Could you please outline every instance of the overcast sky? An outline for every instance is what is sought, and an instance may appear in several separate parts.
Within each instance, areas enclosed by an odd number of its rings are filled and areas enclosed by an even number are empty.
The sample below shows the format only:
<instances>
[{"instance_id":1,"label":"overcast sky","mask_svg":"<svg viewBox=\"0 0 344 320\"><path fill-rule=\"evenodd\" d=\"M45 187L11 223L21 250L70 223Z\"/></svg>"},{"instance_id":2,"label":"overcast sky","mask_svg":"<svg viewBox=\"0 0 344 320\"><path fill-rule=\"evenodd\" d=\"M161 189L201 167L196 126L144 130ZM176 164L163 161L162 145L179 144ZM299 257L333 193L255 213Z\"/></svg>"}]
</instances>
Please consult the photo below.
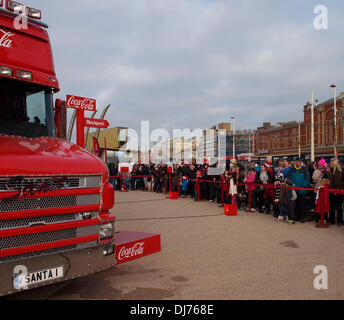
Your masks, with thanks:
<instances>
[{"instance_id":1,"label":"overcast sky","mask_svg":"<svg viewBox=\"0 0 344 320\"><path fill-rule=\"evenodd\" d=\"M209 128L234 116L240 128L255 128L266 121L274 122L303 119L303 105L310 99L311 91L315 90L317 98L321 101L331 98L332 92L329 86L333 81L338 87L338 91L344 91L344 46L343 42L344 20L344 0L306 0L146 0L58 0L26 0L25 4L42 9L44 19L50 26L49 31L52 42L57 75L62 89L57 97L63 98L68 94L96 98L100 111L108 104L112 106L107 118L112 126L128 126L135 129L139 128L141 120L150 120L152 129L159 128ZM328 30L316 30L313 25L315 5L326 5L329 11Z\"/></svg>"}]
</instances>

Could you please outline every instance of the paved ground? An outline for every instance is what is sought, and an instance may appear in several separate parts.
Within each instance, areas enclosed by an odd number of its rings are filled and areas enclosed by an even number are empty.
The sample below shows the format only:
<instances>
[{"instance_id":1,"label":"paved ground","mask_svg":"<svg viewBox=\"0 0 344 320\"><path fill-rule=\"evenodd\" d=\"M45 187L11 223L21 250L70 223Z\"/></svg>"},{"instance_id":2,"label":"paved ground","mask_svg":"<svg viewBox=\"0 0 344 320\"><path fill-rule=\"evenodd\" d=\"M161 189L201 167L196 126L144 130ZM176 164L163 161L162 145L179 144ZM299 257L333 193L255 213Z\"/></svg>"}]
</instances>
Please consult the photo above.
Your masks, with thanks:
<instances>
[{"instance_id":1,"label":"paved ground","mask_svg":"<svg viewBox=\"0 0 344 320\"><path fill-rule=\"evenodd\" d=\"M116 193L117 204L114 210L119 220L118 229L157 233L162 234L162 252L157 254L121 265L104 272L70 282L31 291L9 297L8 299L171 299L344 299L344 228L334 226L327 230L315 228L313 223L297 224L293 226L275 221L272 217L255 213L240 212L238 217L226 217L216 204L195 202L190 199L168 200L162 195L140 192L125 193ZM313 288L314 268L317 264L327 266L329 274L329 290L318 291Z\"/></svg>"}]
</instances>

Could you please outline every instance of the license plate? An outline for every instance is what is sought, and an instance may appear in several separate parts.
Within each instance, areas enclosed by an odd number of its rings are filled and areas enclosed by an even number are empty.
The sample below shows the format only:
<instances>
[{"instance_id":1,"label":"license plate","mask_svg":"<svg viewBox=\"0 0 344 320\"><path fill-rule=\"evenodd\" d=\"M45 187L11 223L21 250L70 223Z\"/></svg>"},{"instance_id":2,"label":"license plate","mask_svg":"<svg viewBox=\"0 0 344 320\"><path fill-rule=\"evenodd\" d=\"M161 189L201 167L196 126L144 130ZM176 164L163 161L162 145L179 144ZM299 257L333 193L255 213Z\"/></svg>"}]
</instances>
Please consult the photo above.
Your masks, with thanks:
<instances>
[{"instance_id":1,"label":"license plate","mask_svg":"<svg viewBox=\"0 0 344 320\"><path fill-rule=\"evenodd\" d=\"M32 286L35 285L54 280L59 279L64 277L64 269L63 265L58 267L44 269L37 271L32 272L25 270L25 267L20 270L20 274L14 274L14 288L18 290L27 289Z\"/></svg>"}]
</instances>

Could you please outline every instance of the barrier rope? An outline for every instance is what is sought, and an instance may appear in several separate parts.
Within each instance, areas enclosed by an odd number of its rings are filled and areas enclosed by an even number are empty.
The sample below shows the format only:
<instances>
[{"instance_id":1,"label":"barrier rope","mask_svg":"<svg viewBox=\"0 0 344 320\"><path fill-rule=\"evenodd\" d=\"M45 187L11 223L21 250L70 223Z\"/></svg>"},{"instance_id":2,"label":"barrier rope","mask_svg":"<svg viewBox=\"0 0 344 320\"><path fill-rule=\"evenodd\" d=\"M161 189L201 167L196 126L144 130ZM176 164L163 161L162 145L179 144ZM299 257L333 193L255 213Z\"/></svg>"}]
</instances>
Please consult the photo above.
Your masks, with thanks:
<instances>
[{"instance_id":1,"label":"barrier rope","mask_svg":"<svg viewBox=\"0 0 344 320\"><path fill-rule=\"evenodd\" d=\"M279 188L283 189L299 191L308 191L319 192L318 199L320 203L320 223L315 226L318 228L328 228L329 226L324 223L325 205L325 196L331 193L338 195L344 195L344 189L337 189L325 187L315 188L310 187L306 188L294 187L290 187L284 186L280 184L258 184L249 182L235 184L238 186L245 186L248 194L248 207L247 212L252 212L252 197L251 192L256 190L257 187L264 187L263 191L275 189ZM201 183L220 184L221 200L221 205L218 207L224 207L224 184L229 183L221 181L204 180L199 178L194 179L188 178L173 177L170 175L166 175L163 177L165 190L164 191L167 195L167 180L169 180L169 191L172 192L172 181L177 179L177 193L180 194L180 182L184 180L194 182L194 196L196 201L201 202ZM125 178L151 178L151 182L150 191L153 192L153 183L156 179L156 176L152 175L132 175L123 173L122 175L111 176L108 178L120 178L121 192L127 192L125 184Z\"/></svg>"}]
</instances>

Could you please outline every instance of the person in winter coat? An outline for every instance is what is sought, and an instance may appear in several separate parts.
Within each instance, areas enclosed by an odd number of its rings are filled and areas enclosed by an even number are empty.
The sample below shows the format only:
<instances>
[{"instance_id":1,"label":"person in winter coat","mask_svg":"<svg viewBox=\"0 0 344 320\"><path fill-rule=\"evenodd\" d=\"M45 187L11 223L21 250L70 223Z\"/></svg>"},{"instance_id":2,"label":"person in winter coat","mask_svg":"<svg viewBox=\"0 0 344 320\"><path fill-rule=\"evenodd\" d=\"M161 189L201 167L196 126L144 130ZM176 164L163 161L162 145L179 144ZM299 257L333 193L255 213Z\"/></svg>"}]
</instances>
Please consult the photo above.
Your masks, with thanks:
<instances>
[{"instance_id":1,"label":"person in winter coat","mask_svg":"<svg viewBox=\"0 0 344 320\"><path fill-rule=\"evenodd\" d=\"M298 188L310 188L310 181L309 172L306 167L302 165L302 159L298 158L295 163L290 173L290 180L294 182L295 186ZM296 219L303 223L307 220L305 220L306 212L305 205L306 201L305 196L308 192L305 190L297 190L297 198L295 208L295 213Z\"/></svg>"},{"instance_id":2,"label":"person in winter coat","mask_svg":"<svg viewBox=\"0 0 344 320\"><path fill-rule=\"evenodd\" d=\"M283 169L282 171L284 178L290 178L291 167L290 164L289 160L286 157L283 161Z\"/></svg>"},{"instance_id":3,"label":"person in winter coat","mask_svg":"<svg viewBox=\"0 0 344 320\"><path fill-rule=\"evenodd\" d=\"M234 172L230 174L229 179L229 192L228 194L230 198L231 196L231 204L236 204L237 196L238 192L237 187L238 181L238 177L237 172Z\"/></svg>"},{"instance_id":4,"label":"person in winter coat","mask_svg":"<svg viewBox=\"0 0 344 320\"><path fill-rule=\"evenodd\" d=\"M245 185L246 183L246 188L247 192L251 194L251 211L256 211L256 188L254 184L256 176L256 172L255 168L251 168L247 177L244 181Z\"/></svg>"},{"instance_id":5,"label":"person in winter coat","mask_svg":"<svg viewBox=\"0 0 344 320\"><path fill-rule=\"evenodd\" d=\"M281 185L284 181L284 178L282 173L280 173L277 178L277 179L274 184L275 185L274 202L274 216L275 218L279 217L280 213L279 206L279 200L281 189Z\"/></svg>"},{"instance_id":6,"label":"person in winter coat","mask_svg":"<svg viewBox=\"0 0 344 320\"><path fill-rule=\"evenodd\" d=\"M315 208L316 216L316 222L318 223L320 219L320 215L322 210L321 206L324 206L323 213L324 211L324 219L328 222L326 223L330 223L329 215L330 211L330 204L328 188L329 188L330 182L328 179L322 179L319 187L324 189L323 194L323 198L322 200L319 196L319 191L317 191L316 202L316 210Z\"/></svg>"},{"instance_id":7,"label":"person in winter coat","mask_svg":"<svg viewBox=\"0 0 344 320\"><path fill-rule=\"evenodd\" d=\"M324 175L323 174L322 170L321 172L322 166L318 163L316 166L316 168L312 176L312 179L315 186L315 188L319 188Z\"/></svg>"},{"instance_id":8,"label":"person in winter coat","mask_svg":"<svg viewBox=\"0 0 344 320\"><path fill-rule=\"evenodd\" d=\"M229 173L227 169L223 175L222 175L220 180L221 182L222 197L224 204L229 204Z\"/></svg>"},{"instance_id":9,"label":"person in winter coat","mask_svg":"<svg viewBox=\"0 0 344 320\"><path fill-rule=\"evenodd\" d=\"M327 178L330 182L329 189L339 189L343 188L343 171L342 164L337 160L331 159L329 167L327 171ZM335 224L337 219L337 225L342 227L343 223L343 211L342 207L343 201L343 196L340 194L330 193L329 199L330 201L330 223ZM337 212L337 217L336 215Z\"/></svg>"},{"instance_id":10,"label":"person in winter coat","mask_svg":"<svg viewBox=\"0 0 344 320\"><path fill-rule=\"evenodd\" d=\"M279 222L284 220L290 224L295 224L294 210L293 195L293 190L289 188L292 187L294 184L291 180L287 179L281 184L281 189L279 197L279 208L280 214L278 218Z\"/></svg>"},{"instance_id":11,"label":"person in winter coat","mask_svg":"<svg viewBox=\"0 0 344 320\"><path fill-rule=\"evenodd\" d=\"M272 172L265 167L263 164L260 168L260 172L256 174L255 181L256 186L257 184L256 190L258 199L259 211L260 213L264 213L268 214L270 209L270 206L272 199L270 192L272 190L273 192L273 187L274 177L273 172Z\"/></svg>"},{"instance_id":12,"label":"person in winter coat","mask_svg":"<svg viewBox=\"0 0 344 320\"><path fill-rule=\"evenodd\" d=\"M195 182L193 181L196 177L196 168L194 164L190 165L189 175L189 179L190 179L188 183L188 194L192 197L190 198L194 198L195 188Z\"/></svg>"}]
</instances>

